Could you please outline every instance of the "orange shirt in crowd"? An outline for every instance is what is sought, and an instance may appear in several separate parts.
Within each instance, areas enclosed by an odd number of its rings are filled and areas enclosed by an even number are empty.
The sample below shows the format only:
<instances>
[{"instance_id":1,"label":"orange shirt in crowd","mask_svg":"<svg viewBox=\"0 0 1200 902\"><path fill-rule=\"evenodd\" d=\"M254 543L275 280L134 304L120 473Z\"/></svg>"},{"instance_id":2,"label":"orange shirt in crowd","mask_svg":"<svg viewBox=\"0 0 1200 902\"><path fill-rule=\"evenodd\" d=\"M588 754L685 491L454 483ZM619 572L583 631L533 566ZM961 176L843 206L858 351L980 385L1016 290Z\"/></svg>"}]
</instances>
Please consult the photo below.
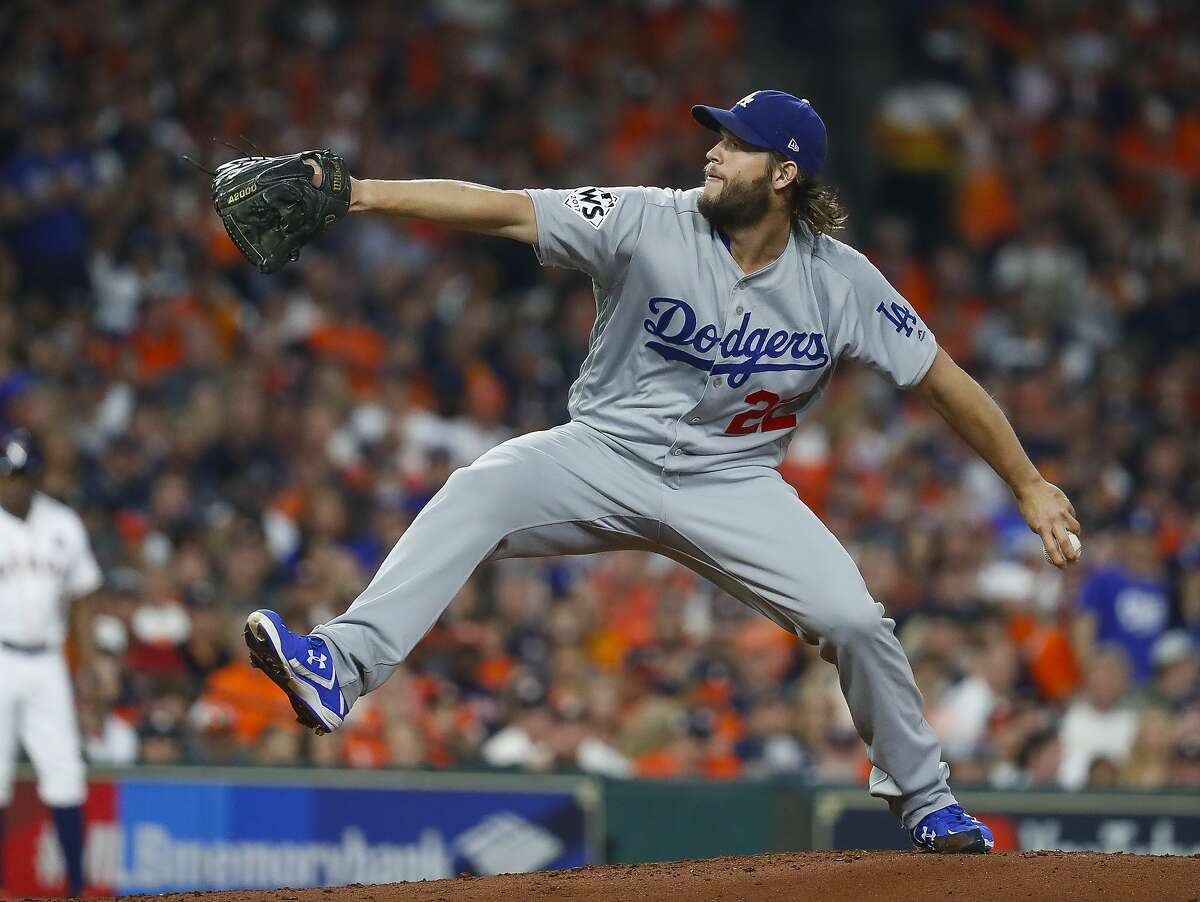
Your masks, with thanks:
<instances>
[{"instance_id":1,"label":"orange shirt in crowd","mask_svg":"<svg viewBox=\"0 0 1200 902\"><path fill-rule=\"evenodd\" d=\"M386 739L382 714L377 706L367 705L362 712L356 711L356 717L344 729L340 757L343 763L350 767L370 769L386 766L390 757L388 744Z\"/></svg>"},{"instance_id":2,"label":"orange shirt in crowd","mask_svg":"<svg viewBox=\"0 0 1200 902\"><path fill-rule=\"evenodd\" d=\"M1076 689L1079 679L1078 666L1069 636L1064 628L1056 624L1042 623L1033 614L1022 612L1010 617L1008 624L1008 634L1020 650L1028 671L1043 698L1049 701L1058 702L1066 700Z\"/></svg>"},{"instance_id":3,"label":"orange shirt in crowd","mask_svg":"<svg viewBox=\"0 0 1200 902\"><path fill-rule=\"evenodd\" d=\"M161 330L137 329L131 337L131 344L137 359L137 371L139 380L143 383L154 383L177 369L183 361L184 345L182 332L174 325Z\"/></svg>"},{"instance_id":4,"label":"orange shirt in crowd","mask_svg":"<svg viewBox=\"0 0 1200 902\"><path fill-rule=\"evenodd\" d=\"M957 216L961 234L970 245L977 248L990 246L1012 233L1016 226L1016 209L1010 186L997 167L988 166L976 168L966 174L959 192L957 202Z\"/></svg>"},{"instance_id":5,"label":"orange shirt in crowd","mask_svg":"<svg viewBox=\"0 0 1200 902\"><path fill-rule=\"evenodd\" d=\"M232 717L234 731L240 742L247 745L255 745L266 726L285 726L295 730L294 714L288 701L270 679L243 660L236 660L209 675L201 701L227 711Z\"/></svg>"},{"instance_id":6,"label":"orange shirt in crowd","mask_svg":"<svg viewBox=\"0 0 1200 902\"><path fill-rule=\"evenodd\" d=\"M335 358L346 363L352 389L359 394L367 393L375 387L387 353L387 343L379 333L365 325L328 322L317 326L309 336L308 343L311 350L318 355Z\"/></svg>"}]
</instances>

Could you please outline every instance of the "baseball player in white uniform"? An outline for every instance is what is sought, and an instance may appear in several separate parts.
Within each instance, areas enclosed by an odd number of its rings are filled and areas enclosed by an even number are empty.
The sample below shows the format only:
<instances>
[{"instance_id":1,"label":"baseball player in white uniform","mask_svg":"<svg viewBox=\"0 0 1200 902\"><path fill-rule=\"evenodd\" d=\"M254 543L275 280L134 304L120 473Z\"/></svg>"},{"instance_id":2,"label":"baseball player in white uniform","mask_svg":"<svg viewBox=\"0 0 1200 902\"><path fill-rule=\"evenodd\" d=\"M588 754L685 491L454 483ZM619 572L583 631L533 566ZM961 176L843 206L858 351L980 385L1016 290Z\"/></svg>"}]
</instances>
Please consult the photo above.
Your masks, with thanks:
<instances>
[{"instance_id":1,"label":"baseball player in white uniform","mask_svg":"<svg viewBox=\"0 0 1200 902\"><path fill-rule=\"evenodd\" d=\"M872 764L868 791L886 800L920 849L943 852L985 852L993 846L991 830L959 807L894 624L870 594L852 558L776 471L797 423L826 389L838 358L862 360L901 387L915 389L1006 480L1053 563L1063 568L1078 556L1067 534L1081 531L1068 498L1038 474L999 407L938 345L928 326L865 257L827 234L845 215L817 180L826 152L825 126L809 102L779 91L755 91L728 109L696 106L692 115L720 137L708 152L702 187L682 191L643 187L502 191L456 181L353 181L351 209L415 218L532 244L541 264L581 270L592 279L598 311L588 354L569 396L570 423L503 442L454 475L419 515L349 610L305 636L292 633L274 611L257 611L249 616L245 635L253 660L289 694L300 721L320 732L335 730L359 695L379 687L428 631L478 564L489 560L637 548L656 551L688 566L783 627L820 646L822 657L838 668L842 689Z\"/></svg>"},{"instance_id":2,"label":"baseball player in white uniform","mask_svg":"<svg viewBox=\"0 0 1200 902\"><path fill-rule=\"evenodd\" d=\"M38 795L52 813L65 858L68 894L77 897L83 888L83 805L86 795L85 770L70 679L62 648L66 637L67 604L100 588L102 578L82 522L74 510L36 490L40 462L35 443L27 433L16 431L0 440L0 609L6 614L0 621L0 789L0 841L11 793L18 740L36 769Z\"/></svg>"}]
</instances>

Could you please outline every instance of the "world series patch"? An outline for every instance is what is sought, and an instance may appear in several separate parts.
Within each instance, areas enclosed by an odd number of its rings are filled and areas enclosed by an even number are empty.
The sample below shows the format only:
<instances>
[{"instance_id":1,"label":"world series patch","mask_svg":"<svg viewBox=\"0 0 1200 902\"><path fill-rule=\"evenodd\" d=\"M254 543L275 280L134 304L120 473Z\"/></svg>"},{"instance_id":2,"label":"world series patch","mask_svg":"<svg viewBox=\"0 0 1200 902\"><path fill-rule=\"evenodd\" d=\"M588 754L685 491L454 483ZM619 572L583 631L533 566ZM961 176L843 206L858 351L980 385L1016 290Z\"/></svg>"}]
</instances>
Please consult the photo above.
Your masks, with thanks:
<instances>
[{"instance_id":1,"label":"world series patch","mask_svg":"<svg viewBox=\"0 0 1200 902\"><path fill-rule=\"evenodd\" d=\"M577 213L595 228L599 229L609 213L616 205L618 198L609 191L594 187L582 187L571 193L564 201L565 205Z\"/></svg>"}]
</instances>

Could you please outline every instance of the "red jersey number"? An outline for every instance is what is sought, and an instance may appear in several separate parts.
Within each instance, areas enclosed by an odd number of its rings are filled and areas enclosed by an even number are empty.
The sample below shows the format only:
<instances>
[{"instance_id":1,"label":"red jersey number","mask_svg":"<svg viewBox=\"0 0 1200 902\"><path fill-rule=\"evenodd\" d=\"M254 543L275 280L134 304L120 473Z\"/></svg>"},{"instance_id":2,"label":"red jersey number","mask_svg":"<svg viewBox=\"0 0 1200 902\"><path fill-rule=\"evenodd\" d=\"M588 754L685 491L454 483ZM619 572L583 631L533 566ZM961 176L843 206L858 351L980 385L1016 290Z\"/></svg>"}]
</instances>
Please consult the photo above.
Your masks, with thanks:
<instances>
[{"instance_id":1,"label":"red jersey number","mask_svg":"<svg viewBox=\"0 0 1200 902\"><path fill-rule=\"evenodd\" d=\"M781 415L777 413L778 408L800 400L808 393L802 393L790 398L783 398L772 392L764 390L758 390L747 395L744 400L753 406L749 409L737 414L730 422L725 431L726 435L746 435L761 431L765 432L791 428L797 426L797 418L795 413Z\"/></svg>"}]
</instances>

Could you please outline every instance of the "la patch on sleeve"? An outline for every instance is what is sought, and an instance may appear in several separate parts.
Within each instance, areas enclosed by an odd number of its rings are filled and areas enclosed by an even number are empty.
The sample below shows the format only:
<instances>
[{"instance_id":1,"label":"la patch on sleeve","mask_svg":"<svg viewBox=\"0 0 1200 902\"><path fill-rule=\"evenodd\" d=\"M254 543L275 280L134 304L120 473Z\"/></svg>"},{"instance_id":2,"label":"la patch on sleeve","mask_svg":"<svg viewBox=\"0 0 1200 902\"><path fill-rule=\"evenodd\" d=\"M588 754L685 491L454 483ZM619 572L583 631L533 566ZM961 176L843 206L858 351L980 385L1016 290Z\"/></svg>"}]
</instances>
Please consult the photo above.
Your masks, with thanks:
<instances>
[{"instance_id":1,"label":"la patch on sleeve","mask_svg":"<svg viewBox=\"0 0 1200 902\"><path fill-rule=\"evenodd\" d=\"M583 187L572 192L564 201L565 205L572 209L595 228L599 229L619 199L609 191L594 187Z\"/></svg>"}]
</instances>

